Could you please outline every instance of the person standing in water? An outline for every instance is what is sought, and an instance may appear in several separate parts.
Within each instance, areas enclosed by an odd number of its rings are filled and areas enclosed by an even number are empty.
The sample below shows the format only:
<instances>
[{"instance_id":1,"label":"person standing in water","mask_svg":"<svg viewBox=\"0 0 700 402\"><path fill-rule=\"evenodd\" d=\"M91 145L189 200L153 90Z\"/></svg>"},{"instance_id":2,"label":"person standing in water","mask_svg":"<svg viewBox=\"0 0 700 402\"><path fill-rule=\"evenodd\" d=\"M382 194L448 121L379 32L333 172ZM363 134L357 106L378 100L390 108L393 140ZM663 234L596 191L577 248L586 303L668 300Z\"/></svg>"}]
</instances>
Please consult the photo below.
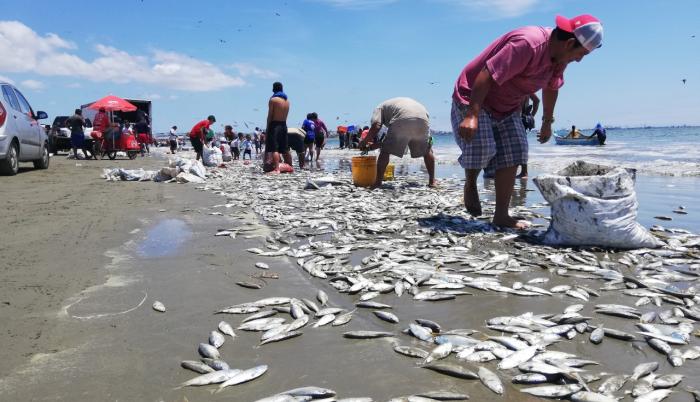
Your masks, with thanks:
<instances>
[{"instance_id":1,"label":"person standing in water","mask_svg":"<svg viewBox=\"0 0 700 402\"><path fill-rule=\"evenodd\" d=\"M272 88L273 94L268 103L268 111L265 144L265 163L271 167L270 171L279 173L280 158L282 157L286 163L291 166L292 160L288 144L287 126L286 121L289 113L290 103L287 96L284 92L282 82L274 82Z\"/></svg>"},{"instance_id":2,"label":"person standing in water","mask_svg":"<svg viewBox=\"0 0 700 402\"><path fill-rule=\"evenodd\" d=\"M527 132L535 128L536 125L534 117L539 109L540 101L539 97L534 93L527 96L523 102L521 118L526 131ZM521 172L515 177L517 178L524 179L528 178L528 170L527 163L521 165Z\"/></svg>"},{"instance_id":3,"label":"person standing in water","mask_svg":"<svg viewBox=\"0 0 700 402\"><path fill-rule=\"evenodd\" d=\"M328 135L328 130L324 122L319 118L317 112L312 112L311 116L315 126L315 139L316 157L316 161L320 160L320 155L321 151L325 146Z\"/></svg>"}]
</instances>

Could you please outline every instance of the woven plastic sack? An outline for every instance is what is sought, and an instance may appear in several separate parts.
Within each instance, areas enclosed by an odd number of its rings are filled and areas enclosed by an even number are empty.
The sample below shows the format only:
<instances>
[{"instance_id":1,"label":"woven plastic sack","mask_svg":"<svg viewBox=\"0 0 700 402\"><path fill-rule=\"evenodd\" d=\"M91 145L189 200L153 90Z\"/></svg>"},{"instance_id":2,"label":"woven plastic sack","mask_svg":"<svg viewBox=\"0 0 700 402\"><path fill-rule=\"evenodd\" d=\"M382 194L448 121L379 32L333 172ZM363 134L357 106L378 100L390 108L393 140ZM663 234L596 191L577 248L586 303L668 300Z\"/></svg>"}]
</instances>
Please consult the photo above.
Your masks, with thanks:
<instances>
[{"instance_id":1,"label":"woven plastic sack","mask_svg":"<svg viewBox=\"0 0 700 402\"><path fill-rule=\"evenodd\" d=\"M551 205L551 223L544 237L544 243L551 245L574 246L595 246L628 249L662 246L661 242L636 221L638 205L634 188L635 173L633 169L615 168L578 161L555 174L546 174L536 177L534 181L545 199Z\"/></svg>"}]
</instances>

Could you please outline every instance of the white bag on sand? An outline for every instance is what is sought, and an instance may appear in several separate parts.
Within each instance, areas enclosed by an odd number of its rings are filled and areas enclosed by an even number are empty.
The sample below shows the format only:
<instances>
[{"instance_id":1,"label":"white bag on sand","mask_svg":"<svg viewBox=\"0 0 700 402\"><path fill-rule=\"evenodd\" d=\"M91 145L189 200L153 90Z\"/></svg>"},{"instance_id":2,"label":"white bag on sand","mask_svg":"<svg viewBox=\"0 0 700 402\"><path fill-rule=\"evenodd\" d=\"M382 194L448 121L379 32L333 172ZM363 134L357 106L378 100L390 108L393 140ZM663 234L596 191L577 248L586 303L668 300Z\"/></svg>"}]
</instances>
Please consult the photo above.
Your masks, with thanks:
<instances>
[{"instance_id":1,"label":"white bag on sand","mask_svg":"<svg viewBox=\"0 0 700 402\"><path fill-rule=\"evenodd\" d=\"M205 168L200 161L192 161L192 162L189 166L189 168L185 171L183 168L183 171L187 172L197 176L203 179L206 179L206 170Z\"/></svg>"},{"instance_id":2,"label":"white bag on sand","mask_svg":"<svg viewBox=\"0 0 700 402\"><path fill-rule=\"evenodd\" d=\"M202 157L204 165L210 167L214 167L218 166L223 162L221 150L216 147L204 147Z\"/></svg>"},{"instance_id":3,"label":"white bag on sand","mask_svg":"<svg viewBox=\"0 0 700 402\"><path fill-rule=\"evenodd\" d=\"M190 173L184 172L181 173L176 176L176 181L180 183L203 183L206 181L205 180L196 175Z\"/></svg>"},{"instance_id":4,"label":"white bag on sand","mask_svg":"<svg viewBox=\"0 0 700 402\"><path fill-rule=\"evenodd\" d=\"M556 174L546 174L536 177L534 181L545 199L551 206L551 223L544 237L544 243L551 245L582 246L596 246L627 249L649 247L658 247L663 244L636 221L638 205L634 188L635 171L592 164L578 161Z\"/></svg>"},{"instance_id":5,"label":"white bag on sand","mask_svg":"<svg viewBox=\"0 0 700 402\"><path fill-rule=\"evenodd\" d=\"M162 167L160 171L160 176L166 180L168 180L172 178L175 178L180 172L180 170L176 167Z\"/></svg>"}]
</instances>

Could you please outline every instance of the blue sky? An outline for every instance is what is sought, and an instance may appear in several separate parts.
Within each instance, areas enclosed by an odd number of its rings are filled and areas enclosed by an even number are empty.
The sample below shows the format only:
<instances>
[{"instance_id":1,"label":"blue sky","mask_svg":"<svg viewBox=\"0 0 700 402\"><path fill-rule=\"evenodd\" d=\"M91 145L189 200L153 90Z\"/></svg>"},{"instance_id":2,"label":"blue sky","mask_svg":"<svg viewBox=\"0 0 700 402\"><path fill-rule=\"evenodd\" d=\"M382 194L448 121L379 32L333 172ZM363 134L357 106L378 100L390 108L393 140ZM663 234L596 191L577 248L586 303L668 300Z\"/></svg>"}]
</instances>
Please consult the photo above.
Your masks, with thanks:
<instances>
[{"instance_id":1,"label":"blue sky","mask_svg":"<svg viewBox=\"0 0 700 402\"><path fill-rule=\"evenodd\" d=\"M394 96L411 96L427 106L435 129L449 130L450 97L455 79L464 66L500 34L525 25L552 26L556 13L568 16L589 13L602 19L605 29L604 46L568 68L557 106L555 127L591 127L599 120L608 125L637 125L700 124L700 27L697 23L700 0L661 1L425 0L288 0L175 2L162 0L125 0L120 2L46 1L4 1L0 18L0 76L15 83L29 99L35 109L46 110L51 117L70 113L75 107L111 93L126 98L151 98L154 102L153 124L156 131L164 131L174 123L184 131L209 114L216 114L219 124L235 124L241 130L264 123L272 81L282 80L292 103L289 125L299 124L308 112L316 111L329 125L367 122L375 105Z\"/></svg>"}]
</instances>

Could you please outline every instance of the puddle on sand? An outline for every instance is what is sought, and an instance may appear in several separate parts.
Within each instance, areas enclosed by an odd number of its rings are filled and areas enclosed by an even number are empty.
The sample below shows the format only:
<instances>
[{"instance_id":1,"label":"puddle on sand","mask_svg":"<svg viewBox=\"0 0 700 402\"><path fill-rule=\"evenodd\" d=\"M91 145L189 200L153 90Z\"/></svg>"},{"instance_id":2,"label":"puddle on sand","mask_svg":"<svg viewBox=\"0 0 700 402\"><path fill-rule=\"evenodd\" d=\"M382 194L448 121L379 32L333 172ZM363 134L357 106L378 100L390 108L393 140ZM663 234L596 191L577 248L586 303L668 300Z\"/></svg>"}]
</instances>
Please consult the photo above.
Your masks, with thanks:
<instances>
[{"instance_id":1,"label":"puddle on sand","mask_svg":"<svg viewBox=\"0 0 700 402\"><path fill-rule=\"evenodd\" d=\"M166 219L161 221L147 231L145 237L138 247L137 252L139 256L149 258L169 256L176 253L180 246L192 237L192 233L187 223L179 219Z\"/></svg>"}]
</instances>

